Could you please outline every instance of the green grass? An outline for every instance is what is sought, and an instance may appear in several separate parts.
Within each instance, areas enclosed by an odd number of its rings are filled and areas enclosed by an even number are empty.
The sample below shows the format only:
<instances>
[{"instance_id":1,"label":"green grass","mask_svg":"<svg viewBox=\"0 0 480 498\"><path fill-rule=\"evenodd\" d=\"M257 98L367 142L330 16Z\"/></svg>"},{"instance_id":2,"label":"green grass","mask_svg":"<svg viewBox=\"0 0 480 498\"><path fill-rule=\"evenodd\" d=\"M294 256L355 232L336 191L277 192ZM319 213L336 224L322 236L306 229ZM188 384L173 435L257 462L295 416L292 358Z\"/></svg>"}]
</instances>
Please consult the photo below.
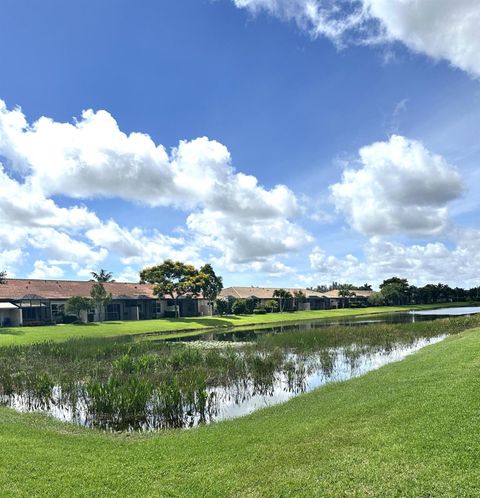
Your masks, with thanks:
<instances>
[{"instance_id":1,"label":"green grass","mask_svg":"<svg viewBox=\"0 0 480 498\"><path fill-rule=\"evenodd\" d=\"M479 435L480 415L480 328L453 336L406 359L345 383L333 384L274 407L257 412L247 417L188 431L173 431L157 434L106 434L63 424L39 415L22 415L5 408L0 409L0 496L11 496L338 496L480 496L480 439Z\"/></svg>"},{"instance_id":2,"label":"green grass","mask_svg":"<svg viewBox=\"0 0 480 498\"><path fill-rule=\"evenodd\" d=\"M165 338L170 338L188 335L183 332L200 331L217 327L239 327L260 324L269 324L293 321L338 318L349 316L354 316L403 311L410 309L428 309L447 306L443 304L437 305L401 306L393 307L375 307L356 309L349 308L345 309L316 311L304 311L292 313L277 313L262 315L248 315L221 317L200 317L190 318L108 322L76 325L77 324L51 326L23 327L0 329L0 346L15 344L25 344L42 341L62 341L74 337L110 337L135 334L160 333L165 334Z\"/></svg>"}]
</instances>

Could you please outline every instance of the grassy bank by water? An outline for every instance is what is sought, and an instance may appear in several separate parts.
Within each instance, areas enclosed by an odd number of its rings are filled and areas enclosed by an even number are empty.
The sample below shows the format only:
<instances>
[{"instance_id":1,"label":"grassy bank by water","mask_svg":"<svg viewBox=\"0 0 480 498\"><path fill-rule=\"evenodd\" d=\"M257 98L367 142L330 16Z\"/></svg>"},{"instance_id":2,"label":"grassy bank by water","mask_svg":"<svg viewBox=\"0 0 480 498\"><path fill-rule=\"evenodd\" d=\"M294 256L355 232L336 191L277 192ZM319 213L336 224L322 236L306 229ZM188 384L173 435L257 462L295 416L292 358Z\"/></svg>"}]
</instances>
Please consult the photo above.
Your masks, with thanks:
<instances>
[{"instance_id":1,"label":"grassy bank by water","mask_svg":"<svg viewBox=\"0 0 480 498\"><path fill-rule=\"evenodd\" d=\"M133 321L127 321L49 326L6 328L0 328L0 346L12 344L25 344L42 341L62 341L74 337L110 337L135 334L158 333L165 334L165 337L176 337L181 332L202 331L210 328L223 327L237 327L261 324L271 324L291 321L325 319L403 311L411 309L429 309L446 305L436 305L401 306L393 307L375 307L356 309L349 308L345 309L316 311L307 311L291 313L275 313L263 315L249 315L216 317L203 317Z\"/></svg>"},{"instance_id":2,"label":"grassy bank by water","mask_svg":"<svg viewBox=\"0 0 480 498\"><path fill-rule=\"evenodd\" d=\"M425 349L401 362L389 365L355 380L327 386L283 404L257 412L247 417L187 431L173 431L155 434L107 434L63 424L39 415L21 415L5 408L0 409L0 496L453 496L478 496L480 492L480 439L478 432L480 413L480 393L478 375L480 364L480 329L465 332Z\"/></svg>"}]
</instances>

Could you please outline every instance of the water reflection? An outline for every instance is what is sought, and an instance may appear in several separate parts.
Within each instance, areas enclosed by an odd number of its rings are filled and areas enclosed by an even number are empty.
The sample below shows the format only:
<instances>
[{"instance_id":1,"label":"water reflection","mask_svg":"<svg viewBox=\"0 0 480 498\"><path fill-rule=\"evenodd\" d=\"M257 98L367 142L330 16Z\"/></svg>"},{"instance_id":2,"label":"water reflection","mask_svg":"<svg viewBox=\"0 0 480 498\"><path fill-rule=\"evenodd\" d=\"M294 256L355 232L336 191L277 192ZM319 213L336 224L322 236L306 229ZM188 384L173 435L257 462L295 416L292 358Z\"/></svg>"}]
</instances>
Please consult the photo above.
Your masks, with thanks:
<instances>
[{"instance_id":1,"label":"water reflection","mask_svg":"<svg viewBox=\"0 0 480 498\"><path fill-rule=\"evenodd\" d=\"M63 421L71 421L87 427L97 427L107 430L154 430L179 427L188 428L204 423L228 419L248 414L258 409L286 401L301 393L308 392L328 383L348 380L392 362L398 361L427 345L441 341L445 335L393 343L388 341L382 345L353 343L336 347L325 347L318 351L303 353L285 351L273 361L268 362L265 353L257 352L247 360L243 350L235 347L235 355L244 356L248 365L242 378L225 378L225 382L196 391L188 392L177 389L155 388L148 393L137 412L102 409L101 403L107 406L110 393L105 391L100 399L85 382L78 382L75 386L63 389L58 384L44 389L39 393L31 390L0 397L0 402L20 411L41 411ZM115 390L114 384L110 389ZM256 357L259 364L255 364Z\"/></svg>"}]
</instances>

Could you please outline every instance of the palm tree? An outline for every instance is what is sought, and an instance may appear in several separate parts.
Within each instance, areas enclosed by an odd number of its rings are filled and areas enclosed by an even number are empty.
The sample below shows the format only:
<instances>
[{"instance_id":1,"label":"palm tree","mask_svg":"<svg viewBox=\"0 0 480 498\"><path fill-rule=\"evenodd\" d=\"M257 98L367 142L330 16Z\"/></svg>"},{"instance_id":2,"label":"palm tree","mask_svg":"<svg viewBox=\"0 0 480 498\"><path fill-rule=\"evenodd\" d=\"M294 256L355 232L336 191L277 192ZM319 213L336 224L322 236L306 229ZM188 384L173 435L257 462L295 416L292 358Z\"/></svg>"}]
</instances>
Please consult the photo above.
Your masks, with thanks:
<instances>
[{"instance_id":1,"label":"palm tree","mask_svg":"<svg viewBox=\"0 0 480 498\"><path fill-rule=\"evenodd\" d=\"M113 274L103 269L101 269L99 273L93 272L91 272L92 277L99 283L113 282L116 281L112 279Z\"/></svg>"},{"instance_id":2,"label":"palm tree","mask_svg":"<svg viewBox=\"0 0 480 498\"><path fill-rule=\"evenodd\" d=\"M345 304L346 298L352 297L356 295L353 291L354 289L353 285L349 284L341 284L338 289L338 293L339 297L342 297L342 307L345 308Z\"/></svg>"},{"instance_id":3,"label":"palm tree","mask_svg":"<svg viewBox=\"0 0 480 498\"><path fill-rule=\"evenodd\" d=\"M273 297L278 299L279 308L280 312L284 311L285 304L287 299L291 299L292 297L291 293L288 291L284 289L276 289L273 293Z\"/></svg>"}]
</instances>

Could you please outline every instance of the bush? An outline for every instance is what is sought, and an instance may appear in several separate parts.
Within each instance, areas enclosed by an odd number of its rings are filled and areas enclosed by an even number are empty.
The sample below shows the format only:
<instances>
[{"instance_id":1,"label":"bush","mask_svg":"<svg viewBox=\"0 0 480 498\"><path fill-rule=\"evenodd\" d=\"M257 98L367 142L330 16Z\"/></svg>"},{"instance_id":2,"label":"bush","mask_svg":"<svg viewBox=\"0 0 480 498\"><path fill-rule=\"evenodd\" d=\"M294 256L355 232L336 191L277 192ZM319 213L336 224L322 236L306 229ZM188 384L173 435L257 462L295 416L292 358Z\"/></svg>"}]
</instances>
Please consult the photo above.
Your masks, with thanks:
<instances>
[{"instance_id":1,"label":"bush","mask_svg":"<svg viewBox=\"0 0 480 498\"><path fill-rule=\"evenodd\" d=\"M272 299L267 301L266 300L265 307L269 312L273 312L278 310L278 302L275 300Z\"/></svg>"},{"instance_id":2,"label":"bush","mask_svg":"<svg viewBox=\"0 0 480 498\"><path fill-rule=\"evenodd\" d=\"M256 308L258 300L255 298L252 297L245 300L245 313L250 314L254 313L254 309Z\"/></svg>"},{"instance_id":3,"label":"bush","mask_svg":"<svg viewBox=\"0 0 480 498\"><path fill-rule=\"evenodd\" d=\"M73 315L64 315L61 320L61 322L65 324L69 324L74 323L78 321L77 317Z\"/></svg>"},{"instance_id":4,"label":"bush","mask_svg":"<svg viewBox=\"0 0 480 498\"><path fill-rule=\"evenodd\" d=\"M229 302L223 299L217 299L216 302L216 309L219 315L222 315L220 316L227 314L229 310Z\"/></svg>"},{"instance_id":5,"label":"bush","mask_svg":"<svg viewBox=\"0 0 480 498\"><path fill-rule=\"evenodd\" d=\"M258 315L266 314L267 312L265 308L257 308L253 310L253 314Z\"/></svg>"},{"instance_id":6,"label":"bush","mask_svg":"<svg viewBox=\"0 0 480 498\"><path fill-rule=\"evenodd\" d=\"M164 311L164 318L176 318L176 312L171 310L168 310Z\"/></svg>"},{"instance_id":7,"label":"bush","mask_svg":"<svg viewBox=\"0 0 480 498\"><path fill-rule=\"evenodd\" d=\"M241 299L238 299L233 303L232 308L232 312L235 314L245 314L247 310L246 304L245 300Z\"/></svg>"},{"instance_id":8,"label":"bush","mask_svg":"<svg viewBox=\"0 0 480 498\"><path fill-rule=\"evenodd\" d=\"M355 301L351 301L350 304L350 308L366 308L367 306L367 304L365 302L361 301L362 302Z\"/></svg>"}]
</instances>

